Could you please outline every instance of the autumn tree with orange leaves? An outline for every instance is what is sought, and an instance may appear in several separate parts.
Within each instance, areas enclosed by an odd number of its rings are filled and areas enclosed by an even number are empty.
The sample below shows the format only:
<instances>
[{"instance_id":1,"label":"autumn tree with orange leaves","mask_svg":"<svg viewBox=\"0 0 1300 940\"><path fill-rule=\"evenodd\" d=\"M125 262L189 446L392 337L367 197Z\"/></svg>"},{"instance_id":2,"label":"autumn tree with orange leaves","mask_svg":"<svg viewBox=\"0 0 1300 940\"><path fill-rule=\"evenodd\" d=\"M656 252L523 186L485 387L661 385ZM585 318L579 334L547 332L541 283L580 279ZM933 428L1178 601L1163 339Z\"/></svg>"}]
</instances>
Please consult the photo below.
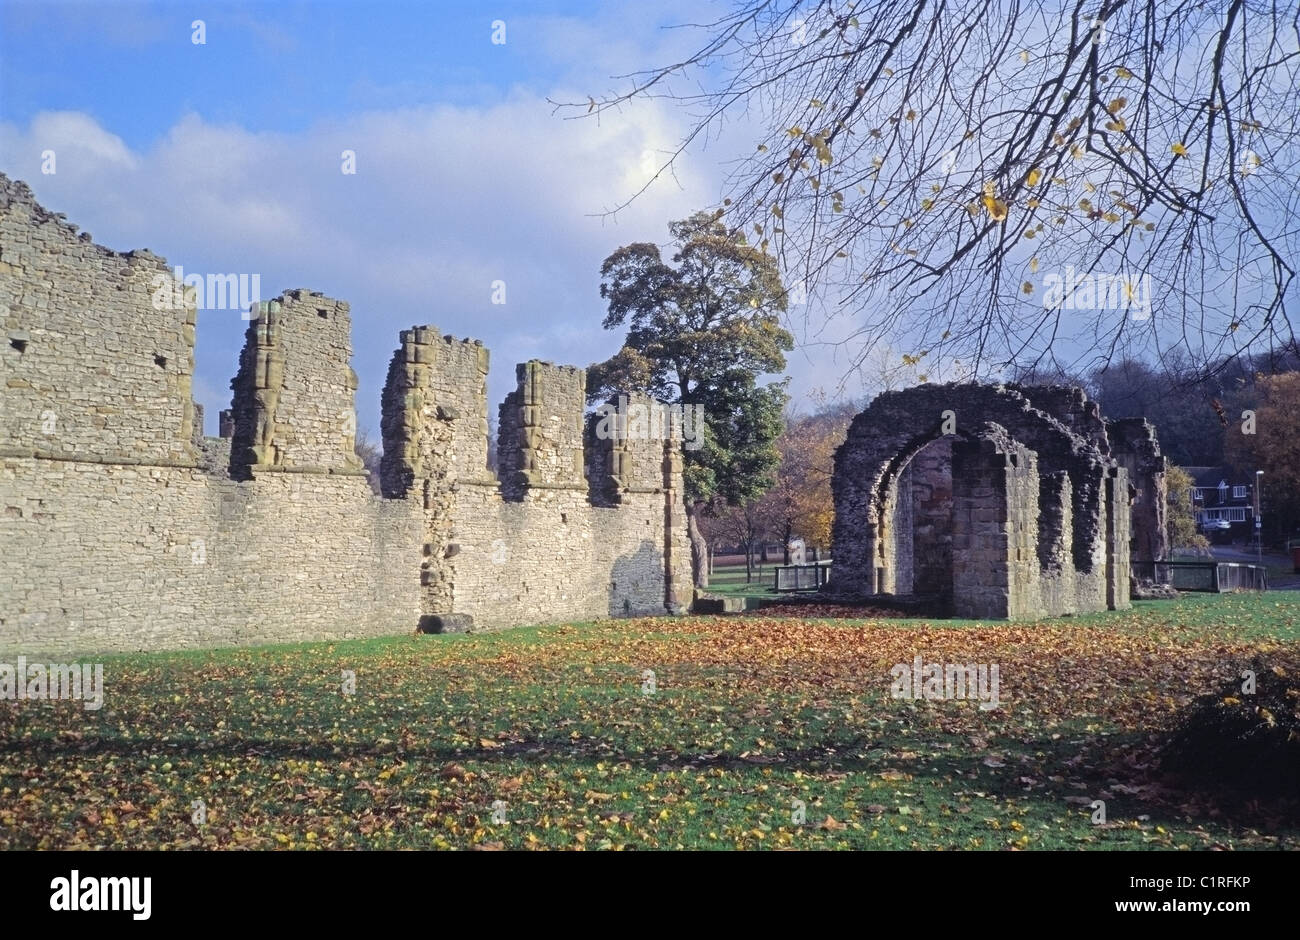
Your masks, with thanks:
<instances>
[{"instance_id":1,"label":"autumn tree with orange leaves","mask_svg":"<svg viewBox=\"0 0 1300 940\"><path fill-rule=\"evenodd\" d=\"M786 562L789 563L788 544L792 538L802 538L809 548L829 549L834 510L830 483L835 449L843 442L849 423L859 409L849 403L823 409L812 415L787 418L786 426L776 443L781 456L776 483L760 500L760 512L772 534L786 546Z\"/></svg>"},{"instance_id":2,"label":"autumn tree with orange leaves","mask_svg":"<svg viewBox=\"0 0 1300 940\"><path fill-rule=\"evenodd\" d=\"M1300 518L1300 372L1293 371L1270 375L1257 375L1255 381L1257 400L1253 417L1247 411L1239 422L1228 427L1225 449L1230 463L1243 479L1253 479L1255 471L1263 471L1261 498L1265 539L1279 541L1299 536Z\"/></svg>"}]
</instances>

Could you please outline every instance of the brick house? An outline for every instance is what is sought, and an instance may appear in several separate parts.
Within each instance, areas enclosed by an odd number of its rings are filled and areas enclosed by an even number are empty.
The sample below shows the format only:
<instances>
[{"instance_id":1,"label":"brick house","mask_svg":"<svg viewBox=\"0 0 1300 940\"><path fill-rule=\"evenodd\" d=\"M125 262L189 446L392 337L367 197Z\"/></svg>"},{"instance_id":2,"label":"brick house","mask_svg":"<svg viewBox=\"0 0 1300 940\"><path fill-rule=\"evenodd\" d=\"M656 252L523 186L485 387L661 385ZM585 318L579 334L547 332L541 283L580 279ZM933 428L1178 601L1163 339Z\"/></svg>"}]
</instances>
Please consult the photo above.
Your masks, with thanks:
<instances>
[{"instance_id":1,"label":"brick house","mask_svg":"<svg viewBox=\"0 0 1300 940\"><path fill-rule=\"evenodd\" d=\"M1203 530L1206 524L1218 520L1226 521L1230 527L1221 533L1225 541L1240 539L1252 539L1254 535L1254 505L1253 480L1233 473L1226 467L1183 467L1193 480L1192 501L1198 529Z\"/></svg>"}]
</instances>

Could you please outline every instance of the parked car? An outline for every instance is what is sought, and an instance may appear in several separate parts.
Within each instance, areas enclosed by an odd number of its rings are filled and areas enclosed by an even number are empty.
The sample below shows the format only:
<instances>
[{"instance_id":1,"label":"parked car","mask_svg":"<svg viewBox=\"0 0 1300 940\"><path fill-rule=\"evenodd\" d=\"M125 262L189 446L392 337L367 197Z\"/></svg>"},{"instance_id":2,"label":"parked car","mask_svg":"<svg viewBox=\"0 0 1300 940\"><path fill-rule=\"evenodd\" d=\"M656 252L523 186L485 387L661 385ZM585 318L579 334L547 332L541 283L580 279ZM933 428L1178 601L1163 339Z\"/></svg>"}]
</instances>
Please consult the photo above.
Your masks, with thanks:
<instances>
[{"instance_id":1,"label":"parked car","mask_svg":"<svg viewBox=\"0 0 1300 940\"><path fill-rule=\"evenodd\" d=\"M1231 530L1231 524L1228 519L1218 518L1210 518L1202 521L1200 525L1202 533L1225 532Z\"/></svg>"}]
</instances>

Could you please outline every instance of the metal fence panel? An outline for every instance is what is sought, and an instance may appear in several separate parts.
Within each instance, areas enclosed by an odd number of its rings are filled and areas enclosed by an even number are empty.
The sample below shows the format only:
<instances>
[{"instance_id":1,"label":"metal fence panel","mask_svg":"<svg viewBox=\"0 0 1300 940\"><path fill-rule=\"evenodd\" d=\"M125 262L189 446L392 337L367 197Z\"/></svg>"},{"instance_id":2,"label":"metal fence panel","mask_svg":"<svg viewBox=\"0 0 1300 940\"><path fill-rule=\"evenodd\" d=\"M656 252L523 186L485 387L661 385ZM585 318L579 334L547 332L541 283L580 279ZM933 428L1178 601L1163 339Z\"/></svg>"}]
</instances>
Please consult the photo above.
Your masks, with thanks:
<instances>
[{"instance_id":1,"label":"metal fence panel","mask_svg":"<svg viewBox=\"0 0 1300 940\"><path fill-rule=\"evenodd\" d=\"M1267 590L1266 570L1263 566L1240 563L1207 561L1203 562L1159 562L1131 563L1131 574L1136 579L1147 579L1157 583L1168 584L1180 591L1221 592L1237 590Z\"/></svg>"},{"instance_id":2,"label":"metal fence panel","mask_svg":"<svg viewBox=\"0 0 1300 940\"><path fill-rule=\"evenodd\" d=\"M776 592L815 591L827 583L830 567L829 563L817 563L809 565L778 566L774 568L774 588Z\"/></svg>"}]
</instances>

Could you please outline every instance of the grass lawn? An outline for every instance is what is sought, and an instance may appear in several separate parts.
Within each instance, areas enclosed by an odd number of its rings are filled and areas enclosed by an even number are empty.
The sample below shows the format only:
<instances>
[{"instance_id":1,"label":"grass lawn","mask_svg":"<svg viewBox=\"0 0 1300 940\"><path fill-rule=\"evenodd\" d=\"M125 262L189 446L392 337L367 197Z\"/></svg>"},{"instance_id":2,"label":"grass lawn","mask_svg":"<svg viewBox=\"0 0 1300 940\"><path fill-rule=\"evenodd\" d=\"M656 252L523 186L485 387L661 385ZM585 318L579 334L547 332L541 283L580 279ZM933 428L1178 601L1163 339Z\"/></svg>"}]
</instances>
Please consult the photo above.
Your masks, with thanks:
<instances>
[{"instance_id":1,"label":"grass lawn","mask_svg":"<svg viewBox=\"0 0 1300 940\"><path fill-rule=\"evenodd\" d=\"M716 565L709 579L708 593L727 596L740 596L757 599L749 603L752 608L760 605L761 599L779 597L774 588L774 567L781 562L779 558L775 563L764 564L760 567L755 566L752 580L746 580L746 570L744 565Z\"/></svg>"},{"instance_id":2,"label":"grass lawn","mask_svg":"<svg viewBox=\"0 0 1300 940\"><path fill-rule=\"evenodd\" d=\"M1135 610L1028 625L890 619L834 620L763 610L741 616L609 621L469 636L419 637L103 658L107 702L99 712L75 703L0 702L0 848L767 848L998 849L1300 848L1300 821L1291 810L1225 803L1162 778L1154 762L1165 729L1186 702L1232 681L1257 653L1293 668L1300 660L1300 594L1200 596L1140 604ZM983 711L972 701L905 701L890 697L890 666L924 661L999 665L1001 708ZM1089 803L1105 800L1107 823L1093 825ZM355 694L341 694L342 671L355 672ZM203 826L190 821L196 799L207 807Z\"/></svg>"}]
</instances>

